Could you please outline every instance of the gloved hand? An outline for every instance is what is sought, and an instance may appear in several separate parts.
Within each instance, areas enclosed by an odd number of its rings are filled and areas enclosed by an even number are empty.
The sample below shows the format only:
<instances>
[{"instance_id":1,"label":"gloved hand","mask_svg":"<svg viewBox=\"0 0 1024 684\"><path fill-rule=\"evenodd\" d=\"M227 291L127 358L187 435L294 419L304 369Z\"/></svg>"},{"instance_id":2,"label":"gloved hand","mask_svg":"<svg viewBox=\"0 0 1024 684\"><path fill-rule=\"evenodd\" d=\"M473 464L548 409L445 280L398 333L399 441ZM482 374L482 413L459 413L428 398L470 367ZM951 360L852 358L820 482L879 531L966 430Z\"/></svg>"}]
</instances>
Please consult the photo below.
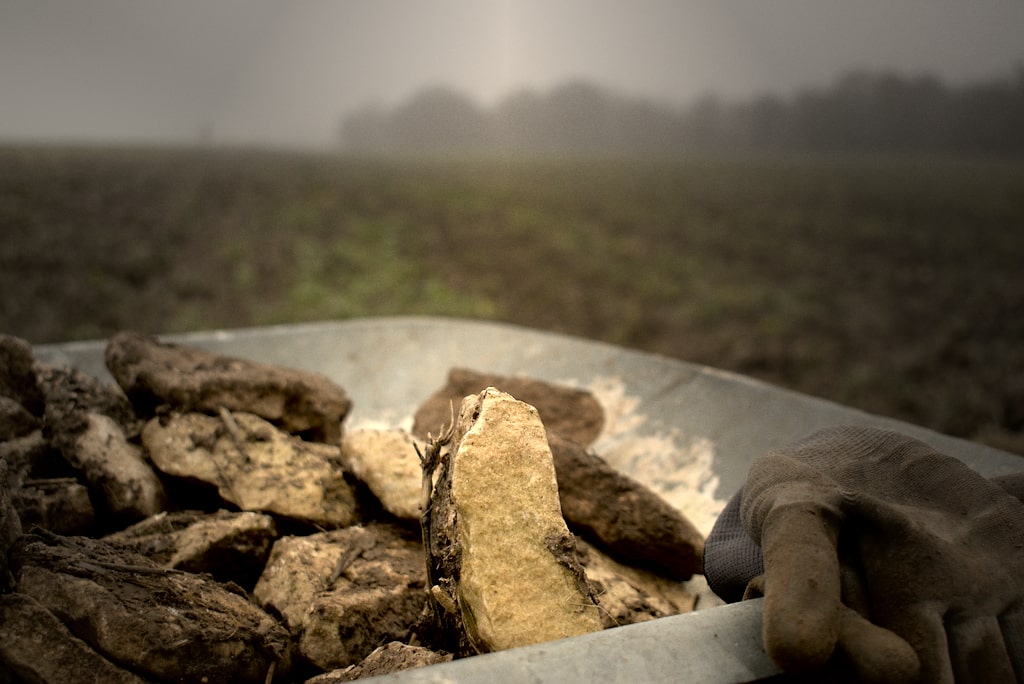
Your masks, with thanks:
<instances>
[{"instance_id":1,"label":"gloved hand","mask_svg":"<svg viewBox=\"0 0 1024 684\"><path fill-rule=\"evenodd\" d=\"M1024 503L958 461L904 435L865 427L841 427L820 431L788 448L764 455L752 467L743 490L740 518L750 537L761 546L764 559L764 644L771 658L786 671L810 671L828 664L830 668L850 669L863 681L984 682L1024 682Z\"/></svg>"}]
</instances>

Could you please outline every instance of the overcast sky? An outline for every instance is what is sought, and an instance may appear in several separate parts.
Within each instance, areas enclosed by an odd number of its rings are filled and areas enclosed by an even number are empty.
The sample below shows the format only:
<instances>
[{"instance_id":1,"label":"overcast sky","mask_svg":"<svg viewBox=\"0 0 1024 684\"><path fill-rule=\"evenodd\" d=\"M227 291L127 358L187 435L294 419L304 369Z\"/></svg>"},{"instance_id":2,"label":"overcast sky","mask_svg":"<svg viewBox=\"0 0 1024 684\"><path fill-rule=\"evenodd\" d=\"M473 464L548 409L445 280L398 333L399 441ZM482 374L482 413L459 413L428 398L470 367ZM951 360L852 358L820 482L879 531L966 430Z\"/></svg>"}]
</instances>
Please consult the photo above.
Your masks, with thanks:
<instances>
[{"instance_id":1,"label":"overcast sky","mask_svg":"<svg viewBox=\"0 0 1024 684\"><path fill-rule=\"evenodd\" d=\"M368 103L392 106L426 85L445 84L462 90L486 105L519 88L548 89L571 78L584 78L628 94L651 96L684 104L709 91L735 99L769 91L784 94L803 87L828 84L842 71L854 68L893 69L906 74L932 73L953 84L1007 75L1024 66L1024 0L367 0L359 2L316 0L4 0L0 6L0 139L89 140L195 140L205 128L217 142L311 146L333 143L341 115Z\"/></svg>"}]
</instances>

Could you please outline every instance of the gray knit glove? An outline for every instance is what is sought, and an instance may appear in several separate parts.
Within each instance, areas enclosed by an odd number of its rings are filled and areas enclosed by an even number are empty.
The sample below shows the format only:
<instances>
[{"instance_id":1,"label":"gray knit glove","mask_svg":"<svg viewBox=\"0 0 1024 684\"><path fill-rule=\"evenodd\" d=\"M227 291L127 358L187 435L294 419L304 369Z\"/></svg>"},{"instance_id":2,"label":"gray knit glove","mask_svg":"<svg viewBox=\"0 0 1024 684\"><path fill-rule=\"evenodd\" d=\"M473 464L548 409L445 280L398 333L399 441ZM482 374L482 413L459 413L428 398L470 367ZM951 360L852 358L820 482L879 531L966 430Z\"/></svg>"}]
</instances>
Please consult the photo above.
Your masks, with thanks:
<instances>
[{"instance_id":1,"label":"gray knit glove","mask_svg":"<svg viewBox=\"0 0 1024 684\"><path fill-rule=\"evenodd\" d=\"M767 454L753 464L744 488L740 517L748 534L764 553L764 644L771 658L785 671L807 671L824 667L851 670L861 681L988 682L1024 682L1024 504L1001 487L979 475L960 462L904 435L865 427L841 427L820 431L788 448Z\"/></svg>"}]
</instances>

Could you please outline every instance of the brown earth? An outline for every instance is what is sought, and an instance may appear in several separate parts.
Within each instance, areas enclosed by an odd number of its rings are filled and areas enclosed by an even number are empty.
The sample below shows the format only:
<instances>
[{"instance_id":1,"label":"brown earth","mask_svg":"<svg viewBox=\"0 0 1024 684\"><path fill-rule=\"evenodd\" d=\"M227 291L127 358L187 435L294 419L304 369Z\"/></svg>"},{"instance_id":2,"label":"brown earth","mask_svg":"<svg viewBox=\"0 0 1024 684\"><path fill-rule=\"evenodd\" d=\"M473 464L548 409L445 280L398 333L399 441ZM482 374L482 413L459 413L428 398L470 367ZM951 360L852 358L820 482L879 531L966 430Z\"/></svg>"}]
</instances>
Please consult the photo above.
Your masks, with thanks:
<instances>
[{"instance_id":1,"label":"brown earth","mask_svg":"<svg viewBox=\"0 0 1024 684\"><path fill-rule=\"evenodd\" d=\"M491 318L593 338L740 372L838 402L1024 453L1024 238L1024 174L1018 161L968 158L793 158L695 159L660 163L554 160L376 160L234 150L173 150L9 147L0 151L0 330L38 343L109 336L122 328L154 333L386 314L437 314Z\"/></svg>"}]
</instances>

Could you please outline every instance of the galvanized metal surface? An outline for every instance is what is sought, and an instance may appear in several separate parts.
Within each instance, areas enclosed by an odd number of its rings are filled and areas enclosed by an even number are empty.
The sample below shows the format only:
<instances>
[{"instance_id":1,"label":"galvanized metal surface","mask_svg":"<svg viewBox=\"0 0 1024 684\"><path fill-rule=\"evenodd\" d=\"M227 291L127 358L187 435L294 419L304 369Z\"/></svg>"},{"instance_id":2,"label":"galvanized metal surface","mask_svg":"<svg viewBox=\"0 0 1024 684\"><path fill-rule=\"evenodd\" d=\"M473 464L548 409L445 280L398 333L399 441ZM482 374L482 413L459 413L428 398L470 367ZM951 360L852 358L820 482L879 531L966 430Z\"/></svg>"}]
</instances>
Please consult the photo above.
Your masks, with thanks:
<instances>
[{"instance_id":1,"label":"galvanized metal surface","mask_svg":"<svg viewBox=\"0 0 1024 684\"><path fill-rule=\"evenodd\" d=\"M729 497L742 485L751 462L761 453L794 440L818 428L836 424L871 424L908 433L959 459L988 477L1024 470L1024 458L789 391L731 373L596 342L497 323L426 317L397 317L195 333L162 337L215 351L320 372L343 386L355 403L345 426L409 427L416 407L444 382L450 368L458 366L502 374L518 374L590 389L604 405L608 422L593 449L611 464L647 485L689 516L705 533ZM389 676L394 682L588 682L663 681L740 682L769 675L776 671L760 647L760 602L720 607L572 639L504 652ZM40 360L71 365L109 381L103 362L104 341L38 346L35 351Z\"/></svg>"},{"instance_id":2,"label":"galvanized metal surface","mask_svg":"<svg viewBox=\"0 0 1024 684\"><path fill-rule=\"evenodd\" d=\"M761 599L598 632L564 640L504 651L364 680L400 684L442 684L450 682L500 682L504 684L531 684L543 682L597 682L613 684L700 682L749 682L777 674L778 670L762 649L760 634Z\"/></svg>"}]
</instances>

